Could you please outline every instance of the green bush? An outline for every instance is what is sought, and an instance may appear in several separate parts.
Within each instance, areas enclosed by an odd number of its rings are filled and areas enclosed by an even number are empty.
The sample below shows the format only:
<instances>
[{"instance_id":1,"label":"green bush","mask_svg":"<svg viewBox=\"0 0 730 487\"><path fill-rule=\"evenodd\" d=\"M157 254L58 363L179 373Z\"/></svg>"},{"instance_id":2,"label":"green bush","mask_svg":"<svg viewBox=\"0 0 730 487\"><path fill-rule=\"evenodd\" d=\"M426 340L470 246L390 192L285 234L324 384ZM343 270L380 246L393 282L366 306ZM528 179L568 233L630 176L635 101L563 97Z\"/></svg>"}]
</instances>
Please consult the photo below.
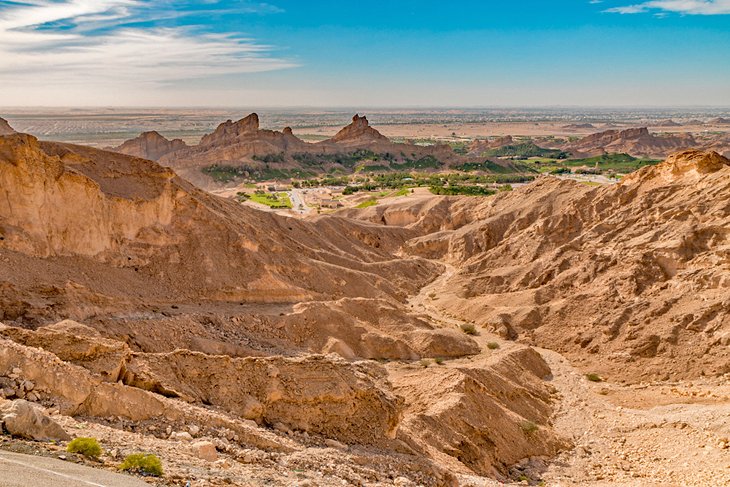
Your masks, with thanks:
<instances>
[{"instance_id":1,"label":"green bush","mask_svg":"<svg viewBox=\"0 0 730 487\"><path fill-rule=\"evenodd\" d=\"M67 447L67 451L71 453L77 453L89 458L98 458L102 453L102 449L95 438L83 437L79 437L72 440Z\"/></svg>"},{"instance_id":2,"label":"green bush","mask_svg":"<svg viewBox=\"0 0 730 487\"><path fill-rule=\"evenodd\" d=\"M602 382L603 380L598 374L592 373L588 373L590 374L586 374L586 379L592 382Z\"/></svg>"},{"instance_id":3,"label":"green bush","mask_svg":"<svg viewBox=\"0 0 730 487\"><path fill-rule=\"evenodd\" d=\"M470 323L466 323L461 325L461 329L465 334L470 335L477 335L477 331L475 325Z\"/></svg>"},{"instance_id":4,"label":"green bush","mask_svg":"<svg viewBox=\"0 0 730 487\"><path fill-rule=\"evenodd\" d=\"M488 342L487 345L488 349L492 350L499 349L500 347L500 345L496 342Z\"/></svg>"},{"instance_id":5,"label":"green bush","mask_svg":"<svg viewBox=\"0 0 730 487\"><path fill-rule=\"evenodd\" d=\"M434 359L434 362L438 365L442 365L444 363L444 359L440 357L438 357Z\"/></svg>"},{"instance_id":6,"label":"green bush","mask_svg":"<svg viewBox=\"0 0 730 487\"><path fill-rule=\"evenodd\" d=\"M136 473L143 475L154 476L158 477L163 475L162 465L160 459L155 454L145 454L140 453L136 454L132 454L127 456L119 467L120 470Z\"/></svg>"}]
</instances>

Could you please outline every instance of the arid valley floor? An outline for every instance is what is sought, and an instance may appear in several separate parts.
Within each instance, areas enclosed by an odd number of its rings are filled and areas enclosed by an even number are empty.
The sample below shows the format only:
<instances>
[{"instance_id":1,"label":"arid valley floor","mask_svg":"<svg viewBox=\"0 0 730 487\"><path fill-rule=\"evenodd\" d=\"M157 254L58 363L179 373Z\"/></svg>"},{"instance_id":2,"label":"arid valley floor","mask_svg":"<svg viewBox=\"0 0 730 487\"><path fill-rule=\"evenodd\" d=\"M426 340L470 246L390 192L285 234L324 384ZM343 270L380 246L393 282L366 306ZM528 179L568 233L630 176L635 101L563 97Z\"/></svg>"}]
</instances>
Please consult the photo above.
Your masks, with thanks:
<instances>
[{"instance_id":1,"label":"arid valley floor","mask_svg":"<svg viewBox=\"0 0 730 487\"><path fill-rule=\"evenodd\" d=\"M137 478L159 486L475 486L518 485L577 486L730 486L730 151L730 115L723 111L487 111L379 112L369 117L338 112L114 111L58 111L38 109L0 113L0 175L0 451L50 457L115 472L128 454L149 453L160 458L164 474ZM96 459L66 450L73 437L94 437L104 450Z\"/></svg>"}]
</instances>

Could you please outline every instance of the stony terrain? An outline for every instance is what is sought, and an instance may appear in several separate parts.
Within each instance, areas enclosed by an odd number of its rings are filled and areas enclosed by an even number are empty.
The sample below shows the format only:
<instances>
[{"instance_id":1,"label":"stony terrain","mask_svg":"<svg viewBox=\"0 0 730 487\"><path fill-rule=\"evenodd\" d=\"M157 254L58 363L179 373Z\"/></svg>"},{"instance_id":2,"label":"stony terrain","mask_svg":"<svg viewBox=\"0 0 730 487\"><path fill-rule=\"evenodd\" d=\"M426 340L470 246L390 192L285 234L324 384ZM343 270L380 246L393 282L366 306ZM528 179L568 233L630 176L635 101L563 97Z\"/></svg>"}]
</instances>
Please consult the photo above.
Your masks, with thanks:
<instances>
[{"instance_id":1,"label":"stony terrain","mask_svg":"<svg viewBox=\"0 0 730 487\"><path fill-rule=\"evenodd\" d=\"M494 485L498 482L558 485L723 485L730 481L728 432L729 235L730 161L713 152L688 151L631 175L618 184L598 188L546 177L516 190L485 198L423 196L396 203L301 220L262 212L204 192L155 162L120 154L8 133L0 138L0 421L6 431L1 448L54 456L114 470L126 454L151 451L163 459L163 485L353 485ZM289 133L263 134L256 120L223 124L208 142L253 134L255 139L287 140ZM90 461L61 450L72 436L95 436L106 450L99 461ZM336 142L364 139L383 144L359 116Z\"/></svg>"}]
</instances>

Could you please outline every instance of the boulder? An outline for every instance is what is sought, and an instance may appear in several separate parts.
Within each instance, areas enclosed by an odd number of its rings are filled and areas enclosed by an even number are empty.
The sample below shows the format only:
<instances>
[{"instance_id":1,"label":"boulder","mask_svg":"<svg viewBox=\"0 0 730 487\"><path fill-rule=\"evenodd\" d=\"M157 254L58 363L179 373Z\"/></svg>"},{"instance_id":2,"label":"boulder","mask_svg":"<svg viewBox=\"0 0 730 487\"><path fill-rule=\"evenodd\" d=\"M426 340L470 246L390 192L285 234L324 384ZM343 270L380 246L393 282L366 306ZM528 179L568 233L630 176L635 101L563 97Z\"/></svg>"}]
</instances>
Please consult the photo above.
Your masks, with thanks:
<instances>
[{"instance_id":1,"label":"boulder","mask_svg":"<svg viewBox=\"0 0 730 487\"><path fill-rule=\"evenodd\" d=\"M198 458L211 462L218 460L218 455L215 446L212 442L208 441L198 441L190 445L194 455Z\"/></svg>"},{"instance_id":2,"label":"boulder","mask_svg":"<svg viewBox=\"0 0 730 487\"><path fill-rule=\"evenodd\" d=\"M29 402L21 399L19 399L0 405L0 420L3 424L6 431L12 435L28 439L39 441L57 440L62 441L67 441L72 438L63 428L40 409Z\"/></svg>"}]
</instances>

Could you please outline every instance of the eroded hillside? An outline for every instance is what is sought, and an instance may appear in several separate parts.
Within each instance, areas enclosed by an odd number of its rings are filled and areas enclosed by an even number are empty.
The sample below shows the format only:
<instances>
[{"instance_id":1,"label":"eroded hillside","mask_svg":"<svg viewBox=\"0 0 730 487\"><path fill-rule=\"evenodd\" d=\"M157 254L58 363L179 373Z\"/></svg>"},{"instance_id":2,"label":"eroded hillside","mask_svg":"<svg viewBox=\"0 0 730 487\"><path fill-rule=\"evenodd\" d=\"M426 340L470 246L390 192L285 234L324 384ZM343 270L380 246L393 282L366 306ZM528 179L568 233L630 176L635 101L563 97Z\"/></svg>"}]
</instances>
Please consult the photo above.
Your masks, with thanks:
<instances>
[{"instance_id":1,"label":"eroded hillside","mask_svg":"<svg viewBox=\"0 0 730 487\"><path fill-rule=\"evenodd\" d=\"M610 478L625 481L616 470L594 472L577 460L590 443L580 429L600 400L582 374L592 372L607 380L604 399L619 401L639 380L721 379L728 366L730 161L714 153L686 152L625 178L621 183L597 188L548 177L490 198L426 197L306 220L258 211L203 192L159 164L130 156L8 133L0 138L0 388L7 401L29 400L66 431L100 438L107 449L127 454L142 450L158 452L168 471L161 481L171 486L194 477L218 485L250 482L277 485L490 485L498 480L536 483L562 474L573 485ZM725 430L713 419L686 431L714 438ZM241 127L231 125L218 133L237 140ZM367 124L355 120L354 130L369 138ZM702 485L703 477L683 476L686 485ZM596 433L609 453L613 447L604 431ZM115 458L107 454L99 465L115 469ZM720 409L708 409L705 418L718 418ZM632 433L648 423L634 419ZM709 467L717 462L712 454L702 461ZM617 411L600 401L601 411Z\"/></svg>"}]
</instances>

